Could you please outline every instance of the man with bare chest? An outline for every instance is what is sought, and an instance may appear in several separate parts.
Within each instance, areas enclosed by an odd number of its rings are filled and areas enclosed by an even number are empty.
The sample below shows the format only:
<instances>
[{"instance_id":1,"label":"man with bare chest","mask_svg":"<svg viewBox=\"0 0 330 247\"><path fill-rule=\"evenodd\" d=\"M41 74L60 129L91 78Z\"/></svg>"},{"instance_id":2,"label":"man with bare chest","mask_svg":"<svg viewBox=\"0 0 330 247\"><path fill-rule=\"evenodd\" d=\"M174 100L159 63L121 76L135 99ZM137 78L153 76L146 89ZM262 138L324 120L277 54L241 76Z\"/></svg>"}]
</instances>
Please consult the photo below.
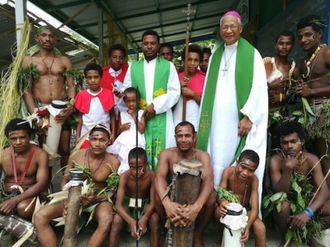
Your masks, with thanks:
<instances>
[{"instance_id":1,"label":"man with bare chest","mask_svg":"<svg viewBox=\"0 0 330 247\"><path fill-rule=\"evenodd\" d=\"M0 199L4 199L9 198L0 205L0 213L7 215L16 210L19 217L30 220L33 213L35 204L26 211L25 210L32 200L35 197L47 188L49 172L48 169L48 156L47 152L29 143L32 132L29 123L19 119L12 119L7 125L5 129L5 134L9 141L11 146L2 151L0 165L1 165L0 172L4 170L5 178L2 192L4 197ZM19 186L25 192L21 193L20 192Z\"/></svg>"},{"instance_id":2,"label":"man with bare chest","mask_svg":"<svg viewBox=\"0 0 330 247\"><path fill-rule=\"evenodd\" d=\"M294 87L294 91L297 96L306 98L315 116L316 120L308 119L305 121L304 126L309 138L313 140L313 144L316 154L319 158L326 154L330 155L330 150L328 147L330 143L330 130L327 124L330 120L330 85L327 76L330 70L330 48L326 44L322 44L323 31L324 25L323 20L317 16L311 15L300 20L297 25L298 35L298 41L303 50L308 53L301 63L301 69L304 79L303 83L299 83ZM326 174L330 168L330 159L329 156L322 159L321 163L323 173ZM327 180L328 188L330 185L330 176Z\"/></svg>"},{"instance_id":3,"label":"man with bare chest","mask_svg":"<svg viewBox=\"0 0 330 247\"><path fill-rule=\"evenodd\" d=\"M112 205L108 202L105 193L97 195L96 191L99 191L108 186L107 185L106 181L113 170L117 171L119 166L119 161L112 155L105 151L110 137L109 130L104 127L94 127L90 133L90 148L78 150L69 160L61 185L61 188L69 182L69 173L71 169L75 167L74 161L80 166L88 168L93 177L87 178L86 172L83 179L92 179L94 183L93 190L95 193L90 191L83 195L81 195L81 202L84 206L88 206L98 204L95 210L94 218L93 219L98 222L98 227L89 240L87 246L101 246L108 236L113 218L113 212ZM60 203L52 205L48 204L43 207L34 217L38 238L42 246L51 246L58 247L57 239L55 234L49 223L52 219L62 216L65 217L67 213L67 199Z\"/></svg>"},{"instance_id":4,"label":"man with bare chest","mask_svg":"<svg viewBox=\"0 0 330 247\"><path fill-rule=\"evenodd\" d=\"M310 205L306 204L306 208L293 217L291 210L290 203L294 203L296 208L298 203L292 198L296 197L292 193L293 190L291 182L293 179L297 184L302 183L297 178L297 174L303 175L304 179L310 179L307 183L314 186L313 195L320 185L324 177L322 171L320 164L318 164L318 157L310 153L302 151L302 147L305 142L303 129L300 123L294 122L287 122L277 127L281 142L281 145L283 152L276 154L271 157L269 162L270 168L270 174L272 189L273 193L283 192L287 194L288 200L281 205L281 211L273 210L274 217L275 221L279 228L283 238L282 247L286 241L285 236L289 227L293 229L301 228L306 225L308 229L314 226L308 223L317 211L318 211L329 227L330 219L330 209L329 192L327 184L325 183L321 186L320 190L313 201ZM321 246L313 238L308 240L311 246ZM303 190L308 189L304 186L300 185L302 189L300 193L303 198L305 194Z\"/></svg>"},{"instance_id":5,"label":"man with bare chest","mask_svg":"<svg viewBox=\"0 0 330 247\"><path fill-rule=\"evenodd\" d=\"M161 221L165 224L166 215L175 226L188 227L196 220L195 232L194 235L194 247L203 246L203 232L212 216L214 208L215 202L213 175L213 171L211 166L211 162L209 154L200 150L192 148L196 137L194 126L190 123L185 121L178 124L175 129L175 135L177 147L169 148L161 152L159 161L156 172L155 186L156 190L156 196L155 207L156 211L160 217ZM181 205L171 201L169 195L164 194L169 183L171 183L173 172L173 165L183 159L193 159L199 161L203 164L203 177L198 198L194 204L190 205Z\"/></svg>"},{"instance_id":6,"label":"man with bare chest","mask_svg":"<svg viewBox=\"0 0 330 247\"><path fill-rule=\"evenodd\" d=\"M53 100L59 100L63 101L68 99L68 97L74 99L76 94L76 90L74 86L73 78L70 74L65 78L62 73L68 69L72 69L72 63L67 57L56 54L55 47L57 40L52 30L47 27L40 27L37 31L37 35L34 37L39 47L39 51L34 53L32 56L25 56L22 63L22 68L24 69L32 64L37 66L37 70L40 78L32 78L29 85L25 85L24 99L30 114L34 113L34 109L43 106L47 104L51 104ZM65 122L70 116L74 110L73 106L61 110L61 114L57 115L55 119L63 125L59 148L59 153L62 157L61 162L62 167L66 165L70 151L69 145L70 137L70 129ZM42 119L36 123L37 128L41 128L43 123ZM68 94L66 91L66 81L68 88Z\"/></svg>"},{"instance_id":7,"label":"man with bare chest","mask_svg":"<svg viewBox=\"0 0 330 247\"><path fill-rule=\"evenodd\" d=\"M299 75L299 68L295 66L295 60L288 58L288 57L294 45L295 38L293 33L290 31L282 31L277 35L275 39L275 43L276 55L273 57L267 57L263 58L266 70L269 98L269 111L273 112L281 109L286 101L286 92L287 86L289 79L292 75Z\"/></svg>"}]
</instances>

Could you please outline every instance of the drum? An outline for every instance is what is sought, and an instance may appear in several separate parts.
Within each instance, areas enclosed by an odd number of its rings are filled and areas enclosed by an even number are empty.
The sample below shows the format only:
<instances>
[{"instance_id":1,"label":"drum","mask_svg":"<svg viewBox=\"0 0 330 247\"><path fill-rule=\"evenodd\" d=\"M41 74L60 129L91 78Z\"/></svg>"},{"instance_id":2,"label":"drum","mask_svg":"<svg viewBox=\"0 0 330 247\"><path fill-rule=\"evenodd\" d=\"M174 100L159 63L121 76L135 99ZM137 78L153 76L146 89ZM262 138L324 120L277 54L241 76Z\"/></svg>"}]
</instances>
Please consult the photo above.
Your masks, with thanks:
<instances>
[{"instance_id":1,"label":"drum","mask_svg":"<svg viewBox=\"0 0 330 247\"><path fill-rule=\"evenodd\" d=\"M202 167L202 163L196 160L183 159L178 163L174 164L173 168L174 172L172 181L173 185L171 192L172 201L176 202L182 205L189 205L194 204L197 199L199 195L202 175L203 171ZM169 230L168 237L168 247L180 247L184 246L188 247L193 246L193 239L195 222L188 227L176 227L172 226Z\"/></svg>"}]
</instances>

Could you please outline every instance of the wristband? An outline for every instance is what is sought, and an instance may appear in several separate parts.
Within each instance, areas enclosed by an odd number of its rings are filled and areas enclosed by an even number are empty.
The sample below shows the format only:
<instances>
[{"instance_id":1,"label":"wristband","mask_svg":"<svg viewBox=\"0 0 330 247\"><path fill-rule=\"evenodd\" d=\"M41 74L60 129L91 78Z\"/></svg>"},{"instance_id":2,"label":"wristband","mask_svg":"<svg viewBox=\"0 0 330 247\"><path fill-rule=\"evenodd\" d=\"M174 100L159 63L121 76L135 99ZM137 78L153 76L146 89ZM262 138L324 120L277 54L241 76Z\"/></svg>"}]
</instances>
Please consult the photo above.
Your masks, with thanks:
<instances>
[{"instance_id":1,"label":"wristband","mask_svg":"<svg viewBox=\"0 0 330 247\"><path fill-rule=\"evenodd\" d=\"M314 216L314 212L308 207L306 207L305 210L308 210L310 213L312 218Z\"/></svg>"},{"instance_id":2,"label":"wristband","mask_svg":"<svg viewBox=\"0 0 330 247\"><path fill-rule=\"evenodd\" d=\"M307 210L306 209L302 212L306 213L309 218L310 220L311 218L311 216Z\"/></svg>"},{"instance_id":3,"label":"wristband","mask_svg":"<svg viewBox=\"0 0 330 247\"><path fill-rule=\"evenodd\" d=\"M282 93L280 93L280 102L282 102Z\"/></svg>"}]
</instances>

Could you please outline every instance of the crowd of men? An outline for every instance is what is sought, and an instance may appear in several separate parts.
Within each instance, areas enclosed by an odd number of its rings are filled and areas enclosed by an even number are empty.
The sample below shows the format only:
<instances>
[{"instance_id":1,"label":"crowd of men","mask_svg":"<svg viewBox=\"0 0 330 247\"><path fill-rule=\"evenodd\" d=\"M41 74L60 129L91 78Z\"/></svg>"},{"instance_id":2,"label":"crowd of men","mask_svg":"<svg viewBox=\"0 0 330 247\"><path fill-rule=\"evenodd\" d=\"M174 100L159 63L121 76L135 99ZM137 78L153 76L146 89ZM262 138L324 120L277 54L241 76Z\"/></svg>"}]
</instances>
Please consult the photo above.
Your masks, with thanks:
<instances>
[{"instance_id":1,"label":"crowd of men","mask_svg":"<svg viewBox=\"0 0 330 247\"><path fill-rule=\"evenodd\" d=\"M256 246L266 246L266 229L261 215L264 180L270 181L269 191L286 193L289 198L292 188L292 178L298 173L306 178L310 175L315 196L303 211L292 215L292 201L283 202L279 211L274 210L273 215L282 235L284 246L287 229L302 229L316 214L324 220L324 229L330 224L329 177L322 183L330 167L329 149L330 87L327 76L330 71L330 48L322 44L323 30L322 17L310 16L301 19L297 25L298 43L306 54L299 67L289 56L295 42L295 34L289 31L282 31L275 38L275 56L263 59L257 50L240 36L243 29L240 15L234 11L229 11L220 19L220 33L224 43L212 54L210 49L193 44L188 46L188 59L182 51L182 62L188 73L181 72L171 61L174 57L173 47L169 44L160 44L158 33L150 29L142 34L142 50L145 57L129 66L125 63L126 51L119 43L111 46L108 53L110 64L103 68L96 64L87 65L84 72L89 88L76 94L72 75L63 76L65 70L73 68L70 59L55 53L56 36L49 27L40 27L35 38L39 48L33 55L25 57L22 64L23 69L32 63L36 65L40 78L33 78L24 92L24 99L30 114L35 113L35 108L49 105L54 100L71 101L67 98L77 99L75 103L63 109L55 118L62 126L59 148L62 168L66 166L61 188L68 182L70 170L78 165L89 169L84 176L92 182L94 190L81 196L82 206L97 205L93 219L98 222L98 226L88 242L88 246L100 246L109 237L110 246L118 246L120 231L128 224L133 238L138 240L144 235L149 223L150 237L150 246L166 246L166 238L160 236L167 219L176 227L188 227L195 221L194 246L203 246L203 232L213 216L218 220L227 213L228 200L217 197L217 186L229 189L248 210L249 219L240 239L242 243L248 242L251 226L254 230ZM27 120L14 119L8 123L5 134L11 145L2 151L1 168L5 175L3 193L6 197L0 206L0 212L7 215L14 211L22 218L31 220L32 213L41 246L58 246L57 239L50 221L67 213L67 200L54 205L47 204L33 215L35 202L30 202L49 186L48 153L30 142L32 131ZM173 165L184 159L193 159L202 163L204 171L199 195L195 203L188 205L181 205L172 201L167 193L167 188L173 178ZM106 195L94 192L107 188L107 178L117 170L120 176L118 190L111 193L116 195L115 212ZM82 148L70 156L70 117L78 111L76 144ZM131 211L131 199L135 197L135 181L137 175L139 186L140 214L137 230L134 215ZM286 106L306 101L302 110L293 112ZM35 124L41 134L46 134L44 121L41 117ZM135 148L135 124L143 141ZM267 136L271 136L268 147L272 154L266 164ZM311 246L321 246L313 237L307 240ZM309 152L303 150L304 142L309 142ZM187 111L183 122L183 107ZM297 122L292 116L302 117ZM17 194L17 185L23 190Z\"/></svg>"}]
</instances>

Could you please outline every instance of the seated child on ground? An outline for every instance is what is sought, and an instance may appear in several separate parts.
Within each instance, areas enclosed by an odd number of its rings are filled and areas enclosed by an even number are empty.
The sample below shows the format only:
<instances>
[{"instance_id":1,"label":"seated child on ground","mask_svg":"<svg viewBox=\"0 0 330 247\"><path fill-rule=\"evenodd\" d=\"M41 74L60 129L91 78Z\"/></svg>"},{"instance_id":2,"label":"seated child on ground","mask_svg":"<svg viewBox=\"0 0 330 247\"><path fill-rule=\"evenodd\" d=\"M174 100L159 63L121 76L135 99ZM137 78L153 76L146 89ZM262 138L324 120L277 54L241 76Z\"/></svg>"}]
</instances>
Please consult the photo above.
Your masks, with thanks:
<instances>
[{"instance_id":1,"label":"seated child on ground","mask_svg":"<svg viewBox=\"0 0 330 247\"><path fill-rule=\"evenodd\" d=\"M246 150L241 153L239 158L236 162L236 166L226 167L223 172L221 181L219 186L227 189L233 192L238 198L243 207L247 208L248 221L247 225L243 231L240 240L241 244L247 242L249 237L250 228L253 227L255 238L255 246L261 247L262 246L266 246L266 230L263 223L258 216L259 211L258 194L258 179L254 174L259 164L259 157L257 153L251 150ZM227 212L226 208L229 204L229 202L217 197L217 202L219 206L216 208L214 213L217 221L220 225L220 228L223 229L223 224L220 223L220 217L223 217ZM251 205L248 204L251 198Z\"/></svg>"},{"instance_id":2,"label":"seated child on ground","mask_svg":"<svg viewBox=\"0 0 330 247\"><path fill-rule=\"evenodd\" d=\"M109 144L110 145L114 142L115 138L115 123L114 102L114 98L113 93L109 90L105 88L101 88L100 85L103 75L103 71L100 65L93 63L86 65L84 70L84 74L87 82L89 86L89 89L86 89L78 93L75 99L75 108L79 111L78 115L79 121L76 126L76 146L81 138L93 125L101 122L107 128L111 129L111 134ZM88 137L80 148L89 148L89 142Z\"/></svg>"},{"instance_id":3,"label":"seated child on ground","mask_svg":"<svg viewBox=\"0 0 330 247\"><path fill-rule=\"evenodd\" d=\"M138 147L131 150L128 155L129 163L129 170L122 174L119 179L119 185L117 193L116 207L117 213L114 217L110 235L110 246L113 247L119 245L120 232L123 227L125 222L129 225L132 237L138 240L146 233L148 220L151 232L150 239L150 246L158 246L160 237L159 224L159 218L154 209L154 202L155 190L154 185L155 173L147 168L148 164L147 159L147 155L144 149ZM136 188L136 166L138 166L138 203L139 207L138 212L139 222L138 220L139 229L136 229L136 220L134 206L135 208ZM138 162L136 165L136 155L138 158Z\"/></svg>"},{"instance_id":4,"label":"seated child on ground","mask_svg":"<svg viewBox=\"0 0 330 247\"><path fill-rule=\"evenodd\" d=\"M128 170L129 170L128 158L128 154L130 150L136 147L136 108L138 107L136 104L136 97L139 102L139 95L136 95L136 90L132 87L125 89L124 94L124 101L128 109L127 111L120 111L120 122L118 130L119 134L114 144L107 148L107 152L111 153L119 160L121 164L118 171L119 175ZM145 147L145 139L144 135L145 127L145 119L143 115L144 110L138 110L138 146L144 149Z\"/></svg>"}]
</instances>

